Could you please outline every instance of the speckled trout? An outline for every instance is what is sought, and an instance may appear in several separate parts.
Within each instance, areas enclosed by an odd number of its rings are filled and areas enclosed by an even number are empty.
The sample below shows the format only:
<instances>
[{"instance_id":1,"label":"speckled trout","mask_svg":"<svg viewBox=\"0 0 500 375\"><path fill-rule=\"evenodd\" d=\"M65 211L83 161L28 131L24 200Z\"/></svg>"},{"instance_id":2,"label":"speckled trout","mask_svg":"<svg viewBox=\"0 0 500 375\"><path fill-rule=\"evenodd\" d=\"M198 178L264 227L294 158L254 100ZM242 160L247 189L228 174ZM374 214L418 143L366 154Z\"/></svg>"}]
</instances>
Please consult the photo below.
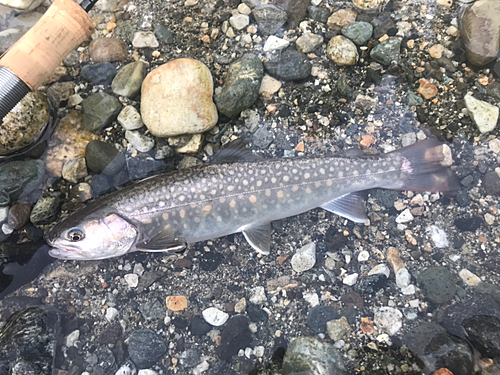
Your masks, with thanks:
<instances>
[{"instance_id":1,"label":"speckled trout","mask_svg":"<svg viewBox=\"0 0 500 375\"><path fill-rule=\"evenodd\" d=\"M183 251L188 244L242 232L251 247L264 255L270 252L271 221L299 214L314 208L319 207L359 223L367 223L362 191L375 188L422 191L446 191L456 188L457 182L449 168L451 153L449 148L433 138L379 156L356 156L336 155L263 160L257 157L240 142L220 151L214 163L151 177L99 198L64 219L49 230L45 238L51 247L50 256L63 259L92 260L119 256L132 251L164 252L171 253Z\"/></svg>"}]
</instances>

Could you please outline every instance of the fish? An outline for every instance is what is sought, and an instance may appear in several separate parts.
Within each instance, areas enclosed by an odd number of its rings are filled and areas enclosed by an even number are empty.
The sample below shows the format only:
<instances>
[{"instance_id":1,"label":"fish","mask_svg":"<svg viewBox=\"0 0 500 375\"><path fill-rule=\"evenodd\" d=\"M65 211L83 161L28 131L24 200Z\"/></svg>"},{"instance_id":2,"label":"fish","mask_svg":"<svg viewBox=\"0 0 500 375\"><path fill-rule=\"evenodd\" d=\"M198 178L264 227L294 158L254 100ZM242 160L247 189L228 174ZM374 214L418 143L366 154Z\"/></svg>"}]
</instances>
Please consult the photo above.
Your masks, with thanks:
<instances>
[{"instance_id":1,"label":"fish","mask_svg":"<svg viewBox=\"0 0 500 375\"><path fill-rule=\"evenodd\" d=\"M264 159L251 151L242 140L220 150L212 163L150 177L95 199L79 210L71 214L48 230L45 237L51 248L49 254L56 258L74 260L93 260L117 257L133 251L160 252L169 254L182 253L190 244L241 232L251 247L261 254L269 255L271 247L271 222L299 214L318 207L358 223L368 223L365 207L365 191L375 188L440 192L458 189L458 182L450 168L451 152L449 147L432 138L377 156L366 156L361 152L289 158Z\"/></svg>"}]
</instances>

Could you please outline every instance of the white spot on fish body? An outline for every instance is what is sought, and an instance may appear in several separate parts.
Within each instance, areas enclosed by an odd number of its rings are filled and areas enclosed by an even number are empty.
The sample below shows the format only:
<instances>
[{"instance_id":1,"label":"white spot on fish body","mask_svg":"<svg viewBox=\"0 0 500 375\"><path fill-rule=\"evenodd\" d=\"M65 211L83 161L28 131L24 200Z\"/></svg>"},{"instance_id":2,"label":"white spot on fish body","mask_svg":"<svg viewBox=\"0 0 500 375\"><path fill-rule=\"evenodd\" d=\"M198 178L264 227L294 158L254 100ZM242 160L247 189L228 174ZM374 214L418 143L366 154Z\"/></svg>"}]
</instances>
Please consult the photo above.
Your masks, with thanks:
<instances>
[{"instance_id":1,"label":"white spot on fish body","mask_svg":"<svg viewBox=\"0 0 500 375\"><path fill-rule=\"evenodd\" d=\"M305 172L307 173L304 174L304 178L307 179L311 178L310 177L310 173Z\"/></svg>"},{"instance_id":2,"label":"white spot on fish body","mask_svg":"<svg viewBox=\"0 0 500 375\"><path fill-rule=\"evenodd\" d=\"M261 187L262 185L262 181L260 180L256 182L257 187Z\"/></svg>"}]
</instances>

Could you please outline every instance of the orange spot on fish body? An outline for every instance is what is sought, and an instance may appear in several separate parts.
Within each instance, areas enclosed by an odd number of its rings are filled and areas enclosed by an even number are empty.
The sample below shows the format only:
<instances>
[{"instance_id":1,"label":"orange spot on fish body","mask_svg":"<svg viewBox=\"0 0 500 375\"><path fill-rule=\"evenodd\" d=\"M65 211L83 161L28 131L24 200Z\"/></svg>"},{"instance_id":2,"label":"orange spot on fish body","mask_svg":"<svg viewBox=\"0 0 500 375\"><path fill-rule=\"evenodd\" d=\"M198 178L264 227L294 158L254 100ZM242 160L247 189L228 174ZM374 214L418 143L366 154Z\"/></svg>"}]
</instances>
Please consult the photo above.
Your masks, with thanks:
<instances>
[{"instance_id":1,"label":"orange spot on fish body","mask_svg":"<svg viewBox=\"0 0 500 375\"><path fill-rule=\"evenodd\" d=\"M207 205L205 206L201 209L205 212L210 212L212 208L212 207L211 205Z\"/></svg>"},{"instance_id":2,"label":"orange spot on fish body","mask_svg":"<svg viewBox=\"0 0 500 375\"><path fill-rule=\"evenodd\" d=\"M180 210L179 214L181 218L185 218L185 210Z\"/></svg>"},{"instance_id":3,"label":"orange spot on fish body","mask_svg":"<svg viewBox=\"0 0 500 375\"><path fill-rule=\"evenodd\" d=\"M236 205L236 201L234 200L233 199L230 203L230 207L234 208Z\"/></svg>"},{"instance_id":4,"label":"orange spot on fish body","mask_svg":"<svg viewBox=\"0 0 500 375\"><path fill-rule=\"evenodd\" d=\"M265 192L265 195L269 197L271 194L271 190L267 189Z\"/></svg>"},{"instance_id":5,"label":"orange spot on fish body","mask_svg":"<svg viewBox=\"0 0 500 375\"><path fill-rule=\"evenodd\" d=\"M162 217L164 220L168 220L169 218L169 214L168 213L164 213L163 215L162 213Z\"/></svg>"},{"instance_id":6,"label":"orange spot on fish body","mask_svg":"<svg viewBox=\"0 0 500 375\"><path fill-rule=\"evenodd\" d=\"M284 194L283 195L283 191L278 191L277 194L278 199L279 198L283 198Z\"/></svg>"},{"instance_id":7,"label":"orange spot on fish body","mask_svg":"<svg viewBox=\"0 0 500 375\"><path fill-rule=\"evenodd\" d=\"M252 203L256 203L257 199L255 195L251 195L249 198L250 202Z\"/></svg>"}]
</instances>

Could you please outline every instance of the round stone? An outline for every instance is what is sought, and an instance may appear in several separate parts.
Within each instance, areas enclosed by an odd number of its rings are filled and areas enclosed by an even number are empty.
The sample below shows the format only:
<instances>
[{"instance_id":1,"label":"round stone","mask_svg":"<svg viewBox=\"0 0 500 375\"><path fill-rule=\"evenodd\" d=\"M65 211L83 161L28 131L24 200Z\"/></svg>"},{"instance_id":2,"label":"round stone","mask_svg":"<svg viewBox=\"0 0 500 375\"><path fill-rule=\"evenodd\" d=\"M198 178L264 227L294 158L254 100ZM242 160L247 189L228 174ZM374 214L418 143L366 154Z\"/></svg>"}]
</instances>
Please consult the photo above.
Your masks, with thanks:
<instances>
[{"instance_id":1,"label":"round stone","mask_svg":"<svg viewBox=\"0 0 500 375\"><path fill-rule=\"evenodd\" d=\"M162 339L153 331L149 329L140 329L142 330L137 330L132 333L129 339L128 346L128 352L131 360L141 369L148 368L154 365L167 351L167 347Z\"/></svg>"},{"instance_id":2,"label":"round stone","mask_svg":"<svg viewBox=\"0 0 500 375\"><path fill-rule=\"evenodd\" d=\"M102 37L93 40L89 46L89 54L91 58L94 62L107 62L120 61L125 60L128 56L127 48L124 41L120 39L116 38L106 38Z\"/></svg>"},{"instance_id":3,"label":"round stone","mask_svg":"<svg viewBox=\"0 0 500 375\"><path fill-rule=\"evenodd\" d=\"M142 134L138 131L128 130L125 133L125 137L130 144L139 152L147 152L154 148L155 143L154 139Z\"/></svg>"},{"instance_id":4,"label":"round stone","mask_svg":"<svg viewBox=\"0 0 500 375\"><path fill-rule=\"evenodd\" d=\"M202 63L196 60L184 58L174 60L160 66L149 73L142 85L141 106L142 120L153 136L166 137L184 134L193 134L205 132L217 124L218 116L216 107L212 100L213 90L212 76L208 68Z\"/></svg>"},{"instance_id":5,"label":"round stone","mask_svg":"<svg viewBox=\"0 0 500 375\"><path fill-rule=\"evenodd\" d=\"M343 66L353 65L357 63L359 57L356 45L350 40L343 36L338 35L332 38L329 42L327 48L327 54L330 59L331 60L338 65Z\"/></svg>"},{"instance_id":6,"label":"round stone","mask_svg":"<svg viewBox=\"0 0 500 375\"><path fill-rule=\"evenodd\" d=\"M92 131L98 130L107 125L116 118L122 107L120 101L116 98L103 92L99 92L91 95L81 102L83 117L83 123L85 128Z\"/></svg>"},{"instance_id":7,"label":"round stone","mask_svg":"<svg viewBox=\"0 0 500 375\"><path fill-rule=\"evenodd\" d=\"M293 81L305 79L309 77L312 69L312 65L308 58L303 54L297 51L291 49L287 49L278 54L274 54L270 59L270 60L264 63L265 68L271 76L272 76L285 81Z\"/></svg>"},{"instance_id":8,"label":"round stone","mask_svg":"<svg viewBox=\"0 0 500 375\"><path fill-rule=\"evenodd\" d=\"M133 106L129 105L124 107L120 113L117 118L118 123L126 130L135 130L141 128L143 124L141 117L138 111Z\"/></svg>"},{"instance_id":9,"label":"round stone","mask_svg":"<svg viewBox=\"0 0 500 375\"><path fill-rule=\"evenodd\" d=\"M373 48L370 53L371 58L380 63L384 65L389 65L393 61L400 61L400 51L401 39L397 37L390 37Z\"/></svg>"},{"instance_id":10,"label":"round stone","mask_svg":"<svg viewBox=\"0 0 500 375\"><path fill-rule=\"evenodd\" d=\"M137 61L124 66L116 75L111 84L112 91L117 95L124 96L130 98L132 98L139 94L141 89L141 86L147 73L147 64L141 61Z\"/></svg>"},{"instance_id":11,"label":"round stone","mask_svg":"<svg viewBox=\"0 0 500 375\"><path fill-rule=\"evenodd\" d=\"M122 169L125 164L125 156L114 147L108 143L96 140L89 142L85 150L85 157L88 168L92 171L99 174L103 173L107 175L114 175Z\"/></svg>"},{"instance_id":12,"label":"round stone","mask_svg":"<svg viewBox=\"0 0 500 375\"><path fill-rule=\"evenodd\" d=\"M367 42L371 39L373 32L373 27L370 23L361 21L359 22L353 22L343 27L341 33L346 37L352 41L356 44L360 46L366 45Z\"/></svg>"},{"instance_id":13,"label":"round stone","mask_svg":"<svg viewBox=\"0 0 500 375\"><path fill-rule=\"evenodd\" d=\"M211 325L216 327L221 326L228 320L229 316L228 314L214 307L212 307L205 309L202 313L202 315L205 321Z\"/></svg>"},{"instance_id":14,"label":"round stone","mask_svg":"<svg viewBox=\"0 0 500 375\"><path fill-rule=\"evenodd\" d=\"M296 44L298 50L303 53L308 53L313 51L319 46L323 43L323 37L319 35L309 32L307 32L297 39Z\"/></svg>"},{"instance_id":15,"label":"round stone","mask_svg":"<svg viewBox=\"0 0 500 375\"><path fill-rule=\"evenodd\" d=\"M81 71L81 76L86 80L96 85L110 85L117 72L115 66L108 62L103 63L89 64L84 66Z\"/></svg>"}]
</instances>

